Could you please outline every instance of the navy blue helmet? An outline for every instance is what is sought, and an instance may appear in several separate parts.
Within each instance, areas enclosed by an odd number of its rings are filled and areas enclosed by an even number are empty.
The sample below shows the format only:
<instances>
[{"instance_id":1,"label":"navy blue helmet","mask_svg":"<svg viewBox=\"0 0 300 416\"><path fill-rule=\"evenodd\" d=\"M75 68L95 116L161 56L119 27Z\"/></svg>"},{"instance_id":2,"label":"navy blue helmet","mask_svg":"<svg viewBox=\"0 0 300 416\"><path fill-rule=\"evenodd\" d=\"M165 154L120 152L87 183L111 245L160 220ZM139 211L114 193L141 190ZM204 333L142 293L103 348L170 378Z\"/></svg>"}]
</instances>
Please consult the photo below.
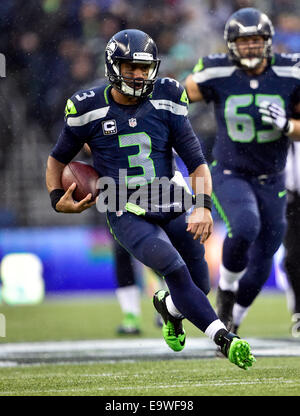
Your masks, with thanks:
<instances>
[{"instance_id":1,"label":"navy blue helmet","mask_svg":"<svg viewBox=\"0 0 300 416\"><path fill-rule=\"evenodd\" d=\"M272 55L272 38L274 34L274 29L272 24L267 15L254 8L243 8L231 15L225 26L224 37L228 47L230 57L237 65L248 68L253 68L260 64L263 58L270 58ZM255 56L250 59L241 57L236 46L236 39L240 37L254 36L254 35L262 36L264 40L264 47L262 52L257 56Z\"/></svg>"},{"instance_id":2,"label":"navy blue helmet","mask_svg":"<svg viewBox=\"0 0 300 416\"><path fill-rule=\"evenodd\" d=\"M134 29L128 29L119 32L112 37L108 43L105 52L105 73L114 88L123 94L138 97L145 97L151 94L158 72L160 61L158 58L158 52L156 44L151 37L142 31ZM129 62L149 65L149 69L148 78L142 81L135 82L133 78L126 78L121 75L121 62Z\"/></svg>"}]
</instances>

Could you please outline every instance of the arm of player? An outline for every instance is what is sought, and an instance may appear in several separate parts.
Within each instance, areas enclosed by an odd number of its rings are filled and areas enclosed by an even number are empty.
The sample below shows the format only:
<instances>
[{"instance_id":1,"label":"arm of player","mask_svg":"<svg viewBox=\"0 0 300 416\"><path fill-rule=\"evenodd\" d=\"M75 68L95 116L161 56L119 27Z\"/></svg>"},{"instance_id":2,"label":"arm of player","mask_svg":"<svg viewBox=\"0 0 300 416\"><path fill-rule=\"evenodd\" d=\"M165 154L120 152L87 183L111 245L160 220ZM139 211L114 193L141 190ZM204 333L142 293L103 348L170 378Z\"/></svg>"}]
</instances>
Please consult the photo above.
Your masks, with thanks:
<instances>
[{"instance_id":1,"label":"arm of player","mask_svg":"<svg viewBox=\"0 0 300 416\"><path fill-rule=\"evenodd\" d=\"M276 104L268 101L262 101L259 107L259 111L262 115L262 121L269 124L273 125L276 129L280 130L292 139L296 141L300 141L300 120L295 119L287 117L286 112L283 108ZM300 103L296 106L295 111L296 113L300 114Z\"/></svg>"},{"instance_id":2,"label":"arm of player","mask_svg":"<svg viewBox=\"0 0 300 416\"><path fill-rule=\"evenodd\" d=\"M193 78L193 74L190 74L186 79L185 84L185 88L190 102L194 102L201 101L203 100L203 96L199 89L198 85L197 84L194 80Z\"/></svg>"},{"instance_id":3,"label":"arm of player","mask_svg":"<svg viewBox=\"0 0 300 416\"><path fill-rule=\"evenodd\" d=\"M293 132L287 135L295 141L300 141L300 120L292 119L290 119L290 121L293 125Z\"/></svg>"},{"instance_id":4,"label":"arm of player","mask_svg":"<svg viewBox=\"0 0 300 416\"><path fill-rule=\"evenodd\" d=\"M211 211L207 208L201 207L195 207L193 211L188 220L187 231L194 234L194 240L201 238L200 239L200 243L204 243L208 239L211 234L213 230L213 220L211 215ZM192 184L192 188L195 194L196 195L201 194L205 194L211 196L212 190L212 181L210 172L207 164L200 164L190 176Z\"/></svg>"},{"instance_id":5,"label":"arm of player","mask_svg":"<svg viewBox=\"0 0 300 416\"><path fill-rule=\"evenodd\" d=\"M289 137L295 141L300 141L300 120L298 119L293 119L293 118L289 121L293 123L293 131L290 135L289 133ZM300 118L300 103L298 103L295 107L294 111Z\"/></svg>"},{"instance_id":6,"label":"arm of player","mask_svg":"<svg viewBox=\"0 0 300 416\"><path fill-rule=\"evenodd\" d=\"M85 198L78 202L74 202L72 195L76 187L74 182L62 196L56 204L56 210L60 212L67 213L80 213L94 205L95 205L95 201L90 202L92 195L90 192ZM63 170L66 165L58 161L50 155L48 158L46 172L46 185L49 193L55 190L59 189L63 189L61 182L61 178Z\"/></svg>"}]
</instances>

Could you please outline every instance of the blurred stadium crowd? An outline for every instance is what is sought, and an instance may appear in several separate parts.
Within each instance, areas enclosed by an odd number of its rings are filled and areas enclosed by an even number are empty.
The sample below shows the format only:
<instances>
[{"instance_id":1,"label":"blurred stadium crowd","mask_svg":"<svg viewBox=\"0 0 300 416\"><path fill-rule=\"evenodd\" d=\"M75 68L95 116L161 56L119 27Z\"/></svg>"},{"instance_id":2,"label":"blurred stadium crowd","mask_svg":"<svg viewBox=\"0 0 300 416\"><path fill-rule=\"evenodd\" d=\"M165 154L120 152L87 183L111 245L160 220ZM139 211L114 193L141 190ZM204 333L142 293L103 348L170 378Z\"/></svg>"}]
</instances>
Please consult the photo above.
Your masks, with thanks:
<instances>
[{"instance_id":1,"label":"blurred stadium crowd","mask_svg":"<svg viewBox=\"0 0 300 416\"><path fill-rule=\"evenodd\" d=\"M56 214L51 207L46 189L44 176L46 159L62 125L64 108L67 98L77 90L91 84L104 77L104 48L113 34L125 28L139 28L155 38L162 61L160 76L170 76L182 81L200 57L207 54L226 51L223 36L224 25L228 17L240 7L256 7L267 13L273 22L276 33L274 40L275 50L283 52L299 52L300 4L298 0L149 0L0 0L0 52L6 56L6 78L0 79L0 102L1 136L0 169L1 173L0 190L2 196L0 204L0 222L1 226L29 226L71 224L75 221L74 217ZM191 106L191 120L205 147L209 158L209 140L214 134L214 121L209 107L200 104ZM95 221L96 210L89 210L76 217L76 224L88 224ZM98 215L98 223L104 222L104 217Z\"/></svg>"}]
</instances>

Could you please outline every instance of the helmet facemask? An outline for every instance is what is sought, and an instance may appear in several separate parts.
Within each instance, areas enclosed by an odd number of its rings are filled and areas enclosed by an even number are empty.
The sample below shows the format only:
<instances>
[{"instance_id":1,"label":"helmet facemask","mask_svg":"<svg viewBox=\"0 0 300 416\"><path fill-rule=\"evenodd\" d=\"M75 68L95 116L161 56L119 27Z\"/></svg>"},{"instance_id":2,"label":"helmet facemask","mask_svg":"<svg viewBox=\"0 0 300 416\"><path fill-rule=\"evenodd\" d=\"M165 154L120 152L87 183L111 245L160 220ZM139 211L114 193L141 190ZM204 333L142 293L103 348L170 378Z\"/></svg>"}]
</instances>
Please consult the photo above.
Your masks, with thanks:
<instances>
[{"instance_id":1,"label":"helmet facemask","mask_svg":"<svg viewBox=\"0 0 300 416\"><path fill-rule=\"evenodd\" d=\"M143 98L151 94L157 74L159 65L159 62L154 61L150 61L128 60L128 62L133 63L137 63L145 65L149 65L148 76L147 78L137 78L125 77L121 72L121 66L122 62L127 62L123 59L115 59L112 65L114 75L109 74L109 79L117 90L123 94L134 97L139 97Z\"/></svg>"},{"instance_id":2,"label":"helmet facemask","mask_svg":"<svg viewBox=\"0 0 300 416\"><path fill-rule=\"evenodd\" d=\"M229 42L227 44L232 60L238 63L239 66L249 69L253 69L259 66L262 62L264 58L269 58L271 55L272 46L272 42L271 38L264 38L263 42L263 46L258 45L253 47L248 46L248 53L241 55L239 50L242 46L238 47L236 41L237 40ZM245 52L247 49L245 46Z\"/></svg>"}]
</instances>

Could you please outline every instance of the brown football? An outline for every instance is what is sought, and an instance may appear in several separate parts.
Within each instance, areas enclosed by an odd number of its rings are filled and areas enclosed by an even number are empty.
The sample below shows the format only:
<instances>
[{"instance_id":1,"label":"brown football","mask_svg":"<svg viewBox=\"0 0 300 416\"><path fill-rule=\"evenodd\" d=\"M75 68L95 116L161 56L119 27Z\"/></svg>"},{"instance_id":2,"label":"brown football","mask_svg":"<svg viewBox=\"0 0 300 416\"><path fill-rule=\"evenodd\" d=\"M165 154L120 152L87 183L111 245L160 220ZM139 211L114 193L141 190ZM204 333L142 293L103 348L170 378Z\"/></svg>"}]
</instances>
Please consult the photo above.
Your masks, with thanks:
<instances>
[{"instance_id":1,"label":"brown football","mask_svg":"<svg viewBox=\"0 0 300 416\"><path fill-rule=\"evenodd\" d=\"M61 179L63 187L65 191L69 188L71 184L75 182L77 185L73 193L73 199L78 202L85 198L91 192L93 201L99 193L99 189L97 189L97 180L99 179L99 175L95 169L90 165L84 162L78 161L73 161L64 167Z\"/></svg>"}]
</instances>

